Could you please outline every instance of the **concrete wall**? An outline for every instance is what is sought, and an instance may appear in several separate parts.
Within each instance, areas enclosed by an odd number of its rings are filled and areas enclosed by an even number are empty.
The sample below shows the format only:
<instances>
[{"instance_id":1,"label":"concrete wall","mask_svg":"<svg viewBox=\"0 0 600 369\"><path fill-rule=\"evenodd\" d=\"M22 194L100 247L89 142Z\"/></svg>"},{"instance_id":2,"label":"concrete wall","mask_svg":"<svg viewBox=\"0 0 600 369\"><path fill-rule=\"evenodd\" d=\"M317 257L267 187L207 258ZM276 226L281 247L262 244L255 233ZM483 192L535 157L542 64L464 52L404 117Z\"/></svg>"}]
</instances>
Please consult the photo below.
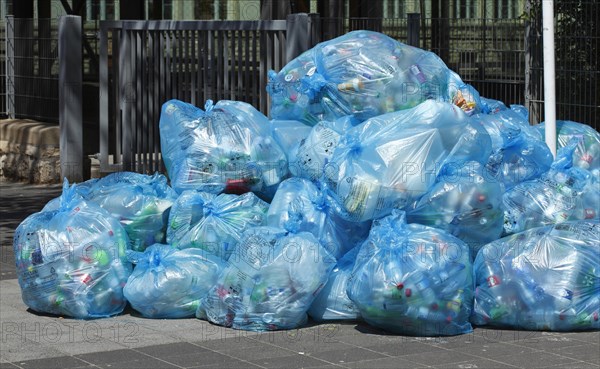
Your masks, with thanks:
<instances>
[{"instance_id":1,"label":"concrete wall","mask_svg":"<svg viewBox=\"0 0 600 369\"><path fill-rule=\"evenodd\" d=\"M26 181L30 183L60 183L60 166L59 139L60 133L58 124L44 123L28 120L14 119L10 120L0 120L0 181Z\"/></svg>"}]
</instances>

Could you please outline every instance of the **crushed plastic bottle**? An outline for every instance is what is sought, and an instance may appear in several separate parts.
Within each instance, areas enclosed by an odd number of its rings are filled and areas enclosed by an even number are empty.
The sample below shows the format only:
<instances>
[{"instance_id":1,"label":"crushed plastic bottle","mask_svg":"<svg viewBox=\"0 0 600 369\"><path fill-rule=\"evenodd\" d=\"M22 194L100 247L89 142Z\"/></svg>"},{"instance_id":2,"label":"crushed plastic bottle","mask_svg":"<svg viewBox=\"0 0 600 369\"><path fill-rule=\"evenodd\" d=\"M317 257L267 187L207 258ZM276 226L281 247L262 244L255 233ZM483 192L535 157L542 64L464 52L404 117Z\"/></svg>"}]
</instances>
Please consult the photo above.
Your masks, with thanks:
<instances>
[{"instance_id":1,"label":"crushed plastic bottle","mask_svg":"<svg viewBox=\"0 0 600 369\"><path fill-rule=\"evenodd\" d=\"M34 311L67 316L79 319L101 318L116 315L122 312L126 304L123 292L123 288L131 271L131 265L127 260L125 255L129 242L126 232L118 221L102 208L85 200L77 193L76 185L70 186L65 179L62 195L55 201L56 209L31 214L16 229L13 243L17 273L24 303Z\"/></svg>"},{"instance_id":2,"label":"crushed plastic bottle","mask_svg":"<svg viewBox=\"0 0 600 369\"><path fill-rule=\"evenodd\" d=\"M181 318L194 317L201 300L216 283L219 275L226 263L219 257L206 253L199 249L177 250L168 245L154 244L149 247L143 252L128 251L127 258L136 265L124 288L124 294L131 306L145 317L150 318Z\"/></svg>"},{"instance_id":3,"label":"crushed plastic bottle","mask_svg":"<svg viewBox=\"0 0 600 369\"><path fill-rule=\"evenodd\" d=\"M248 228L265 224L269 205L252 193L246 193L242 195L224 194L217 195L209 193L196 191L185 191L179 197L173 206L170 213L167 231L167 242L173 247L180 249L197 248L218 256L225 260L229 259L235 245L240 239L242 233Z\"/></svg>"},{"instance_id":4,"label":"crushed plastic bottle","mask_svg":"<svg viewBox=\"0 0 600 369\"><path fill-rule=\"evenodd\" d=\"M178 100L170 100L163 105L160 122L161 144L163 159L173 187L178 193L188 190L199 190L215 193L225 192L239 194L252 191L268 199L272 196L279 182L287 176L288 172L287 158L282 149L271 136L271 129L268 119L249 104L242 102L222 100L213 105L211 99L206 102L205 111Z\"/></svg>"},{"instance_id":5,"label":"crushed plastic bottle","mask_svg":"<svg viewBox=\"0 0 600 369\"><path fill-rule=\"evenodd\" d=\"M594 330L600 329L600 321L598 317L600 313L600 244L598 240L600 229L598 222L572 221L532 229L497 240L485 246L477 256L474 265L476 287L474 309L472 320L474 324L528 330L565 331Z\"/></svg>"},{"instance_id":6,"label":"crushed plastic bottle","mask_svg":"<svg viewBox=\"0 0 600 369\"><path fill-rule=\"evenodd\" d=\"M479 111L479 95L473 87L464 83L457 74L448 69L442 60L433 53L401 43L383 34L370 31L355 31L317 45L290 62L278 73L270 70L267 89L271 99L271 117L275 119L294 119L313 125L323 120L333 121L349 114L360 122L381 114L412 108L429 99L454 103L469 114Z\"/></svg>"},{"instance_id":7,"label":"crushed plastic bottle","mask_svg":"<svg viewBox=\"0 0 600 369\"><path fill-rule=\"evenodd\" d=\"M465 243L441 230L417 224L406 224L405 215L402 211L394 211L391 215L374 222L370 235L360 249L351 275L348 282L347 292L349 297L357 306L363 319L373 326L396 333L420 336L434 336L463 334L472 331L469 317L471 313L473 288L472 266L468 247Z\"/></svg>"},{"instance_id":8,"label":"crushed plastic bottle","mask_svg":"<svg viewBox=\"0 0 600 369\"><path fill-rule=\"evenodd\" d=\"M196 316L200 318L204 318L215 324L238 329L257 331L291 329L302 326L307 320L306 312L316 296L326 283L330 272L336 261L309 232L292 233L280 228L266 227L252 227L245 232L230 258L229 263L214 286L203 300Z\"/></svg>"}]
</instances>

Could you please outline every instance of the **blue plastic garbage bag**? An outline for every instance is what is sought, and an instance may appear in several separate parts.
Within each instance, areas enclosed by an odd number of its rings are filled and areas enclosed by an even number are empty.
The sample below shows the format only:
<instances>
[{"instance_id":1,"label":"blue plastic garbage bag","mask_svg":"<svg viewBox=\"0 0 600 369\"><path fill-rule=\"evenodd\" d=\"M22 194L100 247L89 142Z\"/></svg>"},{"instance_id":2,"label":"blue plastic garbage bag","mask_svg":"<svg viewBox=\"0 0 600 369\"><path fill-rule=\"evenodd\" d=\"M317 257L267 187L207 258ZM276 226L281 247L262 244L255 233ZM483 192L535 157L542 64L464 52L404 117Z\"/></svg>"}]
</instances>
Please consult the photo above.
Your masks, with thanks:
<instances>
[{"instance_id":1,"label":"blue plastic garbage bag","mask_svg":"<svg viewBox=\"0 0 600 369\"><path fill-rule=\"evenodd\" d=\"M348 251L361 243L367 238L371 225L371 221L357 222L349 221L340 216L341 207L336 200L324 185L319 186L305 179L295 177L286 180L281 183L270 205L267 218L267 225L277 227L284 228L289 221L297 222L299 231L304 231L313 234L326 249L337 259L341 258Z\"/></svg>"},{"instance_id":2,"label":"blue plastic garbage bag","mask_svg":"<svg viewBox=\"0 0 600 369\"><path fill-rule=\"evenodd\" d=\"M567 222L529 230L500 239L485 246L477 256L474 265L476 287L473 320L474 324L529 330L572 331L600 329L600 244L598 240L600 229L598 222Z\"/></svg>"},{"instance_id":3,"label":"blue plastic garbage bag","mask_svg":"<svg viewBox=\"0 0 600 369\"><path fill-rule=\"evenodd\" d=\"M373 326L396 333L420 336L441 336L462 334L473 331L469 320L472 308L473 283L472 268L468 247L465 243L441 230L417 224L406 224L404 212L395 211L389 216L375 221L369 237L361 247L348 283L347 293L349 297L357 306L363 319Z\"/></svg>"},{"instance_id":4,"label":"blue plastic garbage bag","mask_svg":"<svg viewBox=\"0 0 600 369\"><path fill-rule=\"evenodd\" d=\"M298 121L290 120L271 120L271 133L274 139L280 147L284 149L289 164L290 161L290 148L297 146L299 142L305 139L309 134L312 127Z\"/></svg>"},{"instance_id":5,"label":"blue plastic garbage bag","mask_svg":"<svg viewBox=\"0 0 600 369\"><path fill-rule=\"evenodd\" d=\"M124 288L124 294L131 306L145 317L150 318L183 318L194 317L200 301L217 282L217 278L225 265L225 261L218 257L204 252L198 249L177 250L168 245L160 244L153 244L143 252L129 251L127 255L128 259L136 265Z\"/></svg>"},{"instance_id":6,"label":"blue plastic garbage bag","mask_svg":"<svg viewBox=\"0 0 600 369\"><path fill-rule=\"evenodd\" d=\"M500 182L487 178L485 168L477 162L469 162L458 168L446 168L449 170L442 170L435 183L407 212L407 220L411 223L417 223L442 229L462 240L470 246L473 258L482 246L499 238L503 232L504 218L504 213L502 205L503 186Z\"/></svg>"},{"instance_id":7,"label":"blue plastic garbage bag","mask_svg":"<svg viewBox=\"0 0 600 369\"><path fill-rule=\"evenodd\" d=\"M489 135L482 128L471 124L467 116L457 107L451 104L429 100L412 109L387 114L372 118L349 130L342 136L329 163L324 170L326 180L339 198L346 213L350 215L350 220L361 221L372 219L387 215L395 208L404 209L426 193L433 183L441 168L445 165L459 166L468 161L487 161L491 150Z\"/></svg>"},{"instance_id":8,"label":"blue plastic garbage bag","mask_svg":"<svg viewBox=\"0 0 600 369\"><path fill-rule=\"evenodd\" d=\"M280 228L266 227L254 227L245 232L236 247L217 283L203 300L197 314L197 318L205 318L216 324L237 329L256 331L291 329L301 326L307 321L306 312L316 296L326 283L330 272L336 261L309 232L292 233Z\"/></svg>"},{"instance_id":9,"label":"blue plastic garbage bag","mask_svg":"<svg viewBox=\"0 0 600 369\"><path fill-rule=\"evenodd\" d=\"M572 121L556 121L557 137L557 149L567 146L573 138L578 138L578 143L573 155L573 165L580 168L592 171L596 176L600 175L600 133L590 126ZM536 126L543 137L545 133L545 122Z\"/></svg>"},{"instance_id":10,"label":"blue plastic garbage bag","mask_svg":"<svg viewBox=\"0 0 600 369\"><path fill-rule=\"evenodd\" d=\"M332 122L326 121L321 121L314 126L307 136L300 140L296 145L292 146L288 157L290 171L292 175L299 177L307 178L314 181L320 179L324 171L332 156L334 151L343 135L350 129L359 123L350 116L345 116Z\"/></svg>"},{"instance_id":11,"label":"blue plastic garbage bag","mask_svg":"<svg viewBox=\"0 0 600 369\"><path fill-rule=\"evenodd\" d=\"M570 145L559 149L556 160L549 171L545 173L539 178L521 183L503 194L502 199L505 215L504 234L518 233L531 228L544 226L571 220L598 220L600 209L600 179L589 171L573 166L574 152L579 142L578 138L574 138Z\"/></svg>"},{"instance_id":12,"label":"blue plastic garbage bag","mask_svg":"<svg viewBox=\"0 0 600 369\"><path fill-rule=\"evenodd\" d=\"M481 104L481 113L488 114L495 114L499 112L499 111L506 110L507 108L505 104L501 101L489 98L482 97L480 98Z\"/></svg>"},{"instance_id":13,"label":"blue plastic garbage bag","mask_svg":"<svg viewBox=\"0 0 600 369\"><path fill-rule=\"evenodd\" d=\"M170 208L177 198L176 192L168 186L166 176L157 173L151 176L132 172L117 172L104 177L92 184L86 192L82 194L85 199L98 205L107 211L114 217L119 220L127 232L131 243L131 250L143 251L146 247L158 242L164 242Z\"/></svg>"},{"instance_id":14,"label":"blue plastic garbage bag","mask_svg":"<svg viewBox=\"0 0 600 369\"><path fill-rule=\"evenodd\" d=\"M265 224L269 205L251 192L242 195L226 194L217 195L205 192L193 191L185 191L179 197L173 206L170 214L167 232L167 242L172 246L180 249L193 248L198 248L227 260L233 251L235 245L240 239L243 232L247 229L254 226L260 226Z\"/></svg>"},{"instance_id":15,"label":"blue plastic garbage bag","mask_svg":"<svg viewBox=\"0 0 600 369\"><path fill-rule=\"evenodd\" d=\"M128 246L128 237L121 224L104 210L93 203L85 201L76 191L76 184L70 187L65 179L62 195L59 197L57 209L35 213L26 218L16 229L13 243L17 273L24 303L34 311L67 316L81 319L98 318L112 316L122 312L126 304L123 294L123 288L131 271L131 266L127 261L125 252Z\"/></svg>"},{"instance_id":16,"label":"blue plastic garbage bag","mask_svg":"<svg viewBox=\"0 0 600 369\"><path fill-rule=\"evenodd\" d=\"M529 121L529 113L528 109L524 106L519 104L511 104L510 107L511 110L522 116L525 121Z\"/></svg>"},{"instance_id":17,"label":"blue plastic garbage bag","mask_svg":"<svg viewBox=\"0 0 600 369\"><path fill-rule=\"evenodd\" d=\"M352 271L360 247L355 247L344 255L337 263L330 275L326 285L316 297L308 311L308 315L315 321L320 322L330 320L356 320L360 318L360 313L357 307L349 298L347 294L347 288L348 280Z\"/></svg>"},{"instance_id":18,"label":"blue plastic garbage bag","mask_svg":"<svg viewBox=\"0 0 600 369\"><path fill-rule=\"evenodd\" d=\"M470 118L475 124L484 127L491 137L493 152L489 159L487 166L488 175L503 183L508 190L518 183L538 177L549 169L553 160L553 156L539 131L534 127L530 126L523 116L509 109L502 109L492 114L476 114Z\"/></svg>"},{"instance_id":19,"label":"blue plastic garbage bag","mask_svg":"<svg viewBox=\"0 0 600 369\"><path fill-rule=\"evenodd\" d=\"M206 102L205 111L177 100L170 100L163 105L160 122L161 144L162 153L172 186L179 194L185 190L199 190L216 193L225 192L238 194L252 191L267 198L271 197L278 184L288 173L287 160L284 152L271 136L271 128L268 119L249 104L242 102L222 100L213 105L211 99Z\"/></svg>"},{"instance_id":20,"label":"blue plastic garbage bag","mask_svg":"<svg viewBox=\"0 0 600 369\"><path fill-rule=\"evenodd\" d=\"M472 86L466 85L457 74L449 70L442 60L434 53L403 44L381 33L363 30L350 32L337 38L321 43L292 60L278 74L270 70L267 89L271 99L271 117L275 119L294 119L313 125L322 120L332 121L346 115L352 115L360 121L382 114L414 107L427 99L454 102L469 113L477 110L475 99L479 96Z\"/></svg>"}]
</instances>

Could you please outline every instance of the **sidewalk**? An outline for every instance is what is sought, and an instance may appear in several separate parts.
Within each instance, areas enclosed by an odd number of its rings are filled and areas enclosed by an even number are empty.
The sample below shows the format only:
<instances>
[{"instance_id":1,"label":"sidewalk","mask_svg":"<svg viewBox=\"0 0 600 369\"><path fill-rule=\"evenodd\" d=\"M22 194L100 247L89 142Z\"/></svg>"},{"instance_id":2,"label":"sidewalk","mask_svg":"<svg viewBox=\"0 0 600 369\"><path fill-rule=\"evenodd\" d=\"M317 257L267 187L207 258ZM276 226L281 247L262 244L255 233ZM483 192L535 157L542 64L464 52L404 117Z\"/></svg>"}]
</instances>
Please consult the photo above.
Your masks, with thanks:
<instances>
[{"instance_id":1,"label":"sidewalk","mask_svg":"<svg viewBox=\"0 0 600 369\"><path fill-rule=\"evenodd\" d=\"M189 368L204 367L237 368L311 367L316 368L571 368L600 368L600 332L576 333L555 333L497 330L476 328L472 334L442 338L419 338L390 335L361 323L325 324L313 324L298 330L258 333L232 330L195 319L155 320L141 318L130 310L117 317L90 321L81 321L37 314L29 310L22 302L16 278L12 250L12 234L16 226L28 215L42 208L46 202L60 193L60 185L38 186L1 183L0 188L0 236L2 257L0 269L0 319L1 325L0 368Z\"/></svg>"}]
</instances>

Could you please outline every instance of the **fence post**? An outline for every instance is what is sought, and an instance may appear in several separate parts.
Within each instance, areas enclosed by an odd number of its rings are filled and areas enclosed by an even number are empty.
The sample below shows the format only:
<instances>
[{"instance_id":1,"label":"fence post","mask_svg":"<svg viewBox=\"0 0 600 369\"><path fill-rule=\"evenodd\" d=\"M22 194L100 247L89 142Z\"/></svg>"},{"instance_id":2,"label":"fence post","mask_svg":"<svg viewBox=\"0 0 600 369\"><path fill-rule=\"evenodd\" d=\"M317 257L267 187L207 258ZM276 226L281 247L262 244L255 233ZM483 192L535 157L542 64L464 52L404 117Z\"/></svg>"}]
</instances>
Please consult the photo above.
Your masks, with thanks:
<instances>
[{"instance_id":1,"label":"fence post","mask_svg":"<svg viewBox=\"0 0 600 369\"><path fill-rule=\"evenodd\" d=\"M286 19L287 23L286 36L286 62L290 61L310 48L309 17L307 13L298 13L296 14L289 14Z\"/></svg>"},{"instance_id":2,"label":"fence post","mask_svg":"<svg viewBox=\"0 0 600 369\"><path fill-rule=\"evenodd\" d=\"M415 47L420 47L420 13L407 13L408 19L408 44Z\"/></svg>"},{"instance_id":3,"label":"fence post","mask_svg":"<svg viewBox=\"0 0 600 369\"><path fill-rule=\"evenodd\" d=\"M80 16L67 15L60 17L59 26L58 54L59 60L59 112L60 134L60 153L61 175L73 183L83 181L83 160L82 107L82 25Z\"/></svg>"},{"instance_id":4,"label":"fence post","mask_svg":"<svg viewBox=\"0 0 600 369\"><path fill-rule=\"evenodd\" d=\"M14 87L15 79L14 56L15 35L14 32L14 18L12 15L6 17L6 43L5 48L6 58L5 62L6 74L6 110L8 118L13 119L15 118L15 85Z\"/></svg>"}]
</instances>

